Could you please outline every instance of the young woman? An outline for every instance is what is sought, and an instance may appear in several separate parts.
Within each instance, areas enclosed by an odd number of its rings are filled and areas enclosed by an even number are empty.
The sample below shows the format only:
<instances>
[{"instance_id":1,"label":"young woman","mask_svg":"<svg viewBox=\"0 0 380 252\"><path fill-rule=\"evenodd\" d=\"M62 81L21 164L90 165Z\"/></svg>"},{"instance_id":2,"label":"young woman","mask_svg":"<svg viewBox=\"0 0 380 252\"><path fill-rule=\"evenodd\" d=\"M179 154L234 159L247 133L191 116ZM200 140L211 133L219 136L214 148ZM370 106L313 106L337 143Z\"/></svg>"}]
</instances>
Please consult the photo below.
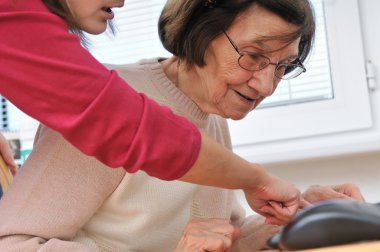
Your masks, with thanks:
<instances>
[{"instance_id":1,"label":"young woman","mask_svg":"<svg viewBox=\"0 0 380 252\"><path fill-rule=\"evenodd\" d=\"M141 170L152 176L165 180L178 179L189 182L226 188L240 188L245 191L247 199L254 210L272 219L268 221L281 222L288 220L298 208L299 192L292 184L268 174L262 166L249 163L235 155L202 133L192 124L185 119L174 115L169 109L161 107L142 94L137 93L122 80L115 71L109 71L83 48L77 35L68 32L69 28L75 33L81 29L95 34L105 31L107 22L113 18L112 8L120 7L124 4L124 0L43 0L0 0L0 21L7 29L0 29L1 44L0 55L1 80L0 93L25 112L58 132L73 145L86 154L94 156L111 167L121 166L127 171L132 173ZM271 204L268 210L268 201L277 202Z\"/></svg>"}]
</instances>

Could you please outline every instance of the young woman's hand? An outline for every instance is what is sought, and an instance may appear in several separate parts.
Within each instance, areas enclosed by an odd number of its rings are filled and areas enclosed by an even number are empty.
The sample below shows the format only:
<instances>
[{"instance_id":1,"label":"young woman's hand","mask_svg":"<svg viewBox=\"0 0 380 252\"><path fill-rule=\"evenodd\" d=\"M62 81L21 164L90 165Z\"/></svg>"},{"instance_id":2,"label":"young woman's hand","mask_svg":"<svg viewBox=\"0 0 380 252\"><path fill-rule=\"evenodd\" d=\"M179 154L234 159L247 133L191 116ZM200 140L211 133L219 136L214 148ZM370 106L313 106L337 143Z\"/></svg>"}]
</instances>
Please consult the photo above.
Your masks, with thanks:
<instances>
[{"instance_id":1,"label":"young woman's hand","mask_svg":"<svg viewBox=\"0 0 380 252\"><path fill-rule=\"evenodd\" d=\"M267 173L264 173L265 179L260 179L261 185L257 185L257 189L251 190L244 190L245 195L248 203L252 209L266 218L265 223L269 224L280 225L287 224L297 211L300 203L300 192L294 185L289 182L276 177Z\"/></svg>"}]
</instances>

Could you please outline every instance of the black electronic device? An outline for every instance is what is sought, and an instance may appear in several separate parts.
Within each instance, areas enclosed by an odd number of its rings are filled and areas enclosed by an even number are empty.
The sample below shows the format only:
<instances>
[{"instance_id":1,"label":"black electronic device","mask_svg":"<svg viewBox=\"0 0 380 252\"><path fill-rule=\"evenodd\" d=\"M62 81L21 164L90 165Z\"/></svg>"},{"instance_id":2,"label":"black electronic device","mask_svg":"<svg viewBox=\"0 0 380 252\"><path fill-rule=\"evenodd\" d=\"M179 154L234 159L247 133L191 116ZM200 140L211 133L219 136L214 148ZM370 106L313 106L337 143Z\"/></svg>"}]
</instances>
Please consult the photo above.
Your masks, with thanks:
<instances>
[{"instance_id":1,"label":"black electronic device","mask_svg":"<svg viewBox=\"0 0 380 252\"><path fill-rule=\"evenodd\" d=\"M339 200L341 201L326 201L315 205L299 212L287 225L282 227L278 233L268 240L268 245L273 248L284 250L296 250L316 248L330 246L346 244L363 241L380 240L380 203L376 204Z\"/></svg>"}]
</instances>

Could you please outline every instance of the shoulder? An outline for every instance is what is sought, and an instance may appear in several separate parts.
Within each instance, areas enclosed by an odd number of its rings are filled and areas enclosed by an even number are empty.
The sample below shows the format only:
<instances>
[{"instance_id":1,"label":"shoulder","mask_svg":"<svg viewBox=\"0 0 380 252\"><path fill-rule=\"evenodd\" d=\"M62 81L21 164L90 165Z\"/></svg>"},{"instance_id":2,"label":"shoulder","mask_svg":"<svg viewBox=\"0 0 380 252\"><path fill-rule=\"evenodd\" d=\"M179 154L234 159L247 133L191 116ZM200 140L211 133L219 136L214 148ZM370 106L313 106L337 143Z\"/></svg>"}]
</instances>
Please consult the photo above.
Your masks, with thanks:
<instances>
[{"instance_id":1,"label":"shoulder","mask_svg":"<svg viewBox=\"0 0 380 252\"><path fill-rule=\"evenodd\" d=\"M19 1L2 1L0 4L0 13L5 12L13 13L22 12L27 13L31 13L36 11L49 12L49 11L43 3L43 1L39 0L35 0L21 1L17 0Z\"/></svg>"},{"instance_id":2,"label":"shoulder","mask_svg":"<svg viewBox=\"0 0 380 252\"><path fill-rule=\"evenodd\" d=\"M155 78L153 74L154 70L159 64L157 59L145 59L139 61L135 63L127 64L113 65L115 64L104 64L110 70L116 71L120 77L126 81L129 85L137 91L147 93L153 89L152 85L154 77Z\"/></svg>"}]
</instances>

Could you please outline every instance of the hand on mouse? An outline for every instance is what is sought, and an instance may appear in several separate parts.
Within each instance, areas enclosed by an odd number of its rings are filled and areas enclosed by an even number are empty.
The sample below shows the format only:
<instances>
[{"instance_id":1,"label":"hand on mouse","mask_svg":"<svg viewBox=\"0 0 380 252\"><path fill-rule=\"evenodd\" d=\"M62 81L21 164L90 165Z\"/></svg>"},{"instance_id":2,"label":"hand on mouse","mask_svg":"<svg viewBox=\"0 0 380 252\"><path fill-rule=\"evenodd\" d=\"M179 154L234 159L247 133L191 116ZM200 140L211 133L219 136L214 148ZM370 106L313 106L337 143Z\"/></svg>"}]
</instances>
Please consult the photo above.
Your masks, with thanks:
<instances>
[{"instance_id":1,"label":"hand on mouse","mask_svg":"<svg viewBox=\"0 0 380 252\"><path fill-rule=\"evenodd\" d=\"M365 202L364 198L359 189L355 184L349 183L338 185L326 186L314 185L309 187L301 196L302 198L300 206L302 208L306 207L318 202L326 200L337 199L341 199L352 200L360 202Z\"/></svg>"}]
</instances>

